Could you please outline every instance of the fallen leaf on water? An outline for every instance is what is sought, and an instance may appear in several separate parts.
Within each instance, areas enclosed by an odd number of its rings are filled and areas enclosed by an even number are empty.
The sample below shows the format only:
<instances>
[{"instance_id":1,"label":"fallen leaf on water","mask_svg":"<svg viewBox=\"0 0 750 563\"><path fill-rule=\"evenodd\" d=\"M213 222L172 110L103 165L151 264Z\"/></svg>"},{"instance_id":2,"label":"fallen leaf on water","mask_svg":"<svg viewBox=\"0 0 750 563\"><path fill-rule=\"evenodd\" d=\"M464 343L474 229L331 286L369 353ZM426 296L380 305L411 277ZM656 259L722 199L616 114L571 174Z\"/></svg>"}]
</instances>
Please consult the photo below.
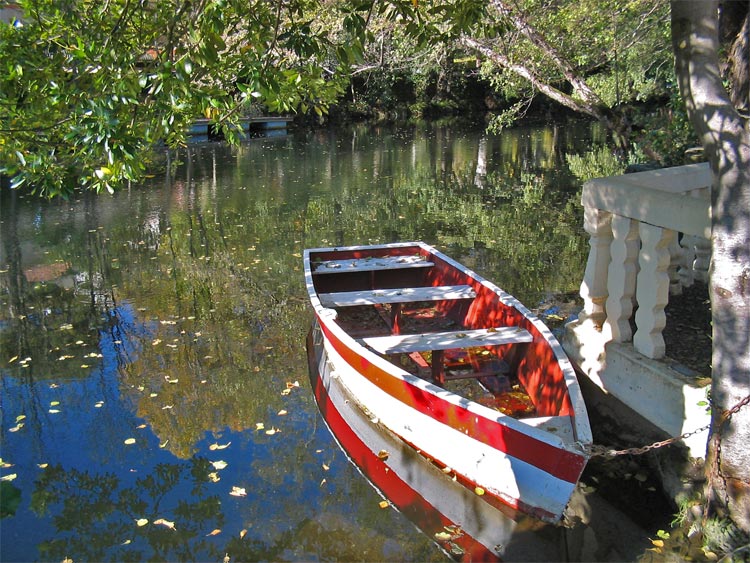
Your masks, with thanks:
<instances>
[{"instance_id":1,"label":"fallen leaf on water","mask_svg":"<svg viewBox=\"0 0 750 563\"><path fill-rule=\"evenodd\" d=\"M266 430L266 435L273 435L282 431L274 427L270 428L272 429Z\"/></svg>"},{"instance_id":2,"label":"fallen leaf on water","mask_svg":"<svg viewBox=\"0 0 750 563\"><path fill-rule=\"evenodd\" d=\"M62 412L58 409L49 409L48 413L55 414Z\"/></svg>"},{"instance_id":3,"label":"fallen leaf on water","mask_svg":"<svg viewBox=\"0 0 750 563\"><path fill-rule=\"evenodd\" d=\"M13 466L13 464L3 461L1 457L0 460L0 468L9 468Z\"/></svg>"},{"instance_id":4,"label":"fallen leaf on water","mask_svg":"<svg viewBox=\"0 0 750 563\"><path fill-rule=\"evenodd\" d=\"M209 450L213 451L218 450L222 450L228 447L231 443L231 441L227 443L222 445L217 443L212 444L209 446Z\"/></svg>"},{"instance_id":5,"label":"fallen leaf on water","mask_svg":"<svg viewBox=\"0 0 750 563\"><path fill-rule=\"evenodd\" d=\"M169 443L169 439L168 439L162 443L159 444L159 448L161 449L165 448L168 443Z\"/></svg>"},{"instance_id":6,"label":"fallen leaf on water","mask_svg":"<svg viewBox=\"0 0 750 563\"><path fill-rule=\"evenodd\" d=\"M324 471L327 471L331 468L326 464L322 464L322 467Z\"/></svg>"},{"instance_id":7,"label":"fallen leaf on water","mask_svg":"<svg viewBox=\"0 0 750 563\"><path fill-rule=\"evenodd\" d=\"M23 414L16 416L16 421L17 423L25 419L26 417L27 416Z\"/></svg>"},{"instance_id":8,"label":"fallen leaf on water","mask_svg":"<svg viewBox=\"0 0 750 563\"><path fill-rule=\"evenodd\" d=\"M244 529L240 531L239 535L240 539L244 538L244 537L247 533L247 531L248 530Z\"/></svg>"},{"instance_id":9,"label":"fallen leaf on water","mask_svg":"<svg viewBox=\"0 0 750 563\"><path fill-rule=\"evenodd\" d=\"M211 462L211 464L215 469L220 470L221 470L227 467L228 463L222 460L217 460L219 461L215 461Z\"/></svg>"},{"instance_id":10,"label":"fallen leaf on water","mask_svg":"<svg viewBox=\"0 0 750 563\"><path fill-rule=\"evenodd\" d=\"M104 401L100 401L102 400L98 401L94 404L95 408L100 408L104 405Z\"/></svg>"},{"instance_id":11,"label":"fallen leaf on water","mask_svg":"<svg viewBox=\"0 0 750 563\"><path fill-rule=\"evenodd\" d=\"M230 558L227 553L224 557L223 559L223 563L228 563L230 562Z\"/></svg>"},{"instance_id":12,"label":"fallen leaf on water","mask_svg":"<svg viewBox=\"0 0 750 563\"><path fill-rule=\"evenodd\" d=\"M62 561L62 563L74 563L74 560L66 556Z\"/></svg>"},{"instance_id":13,"label":"fallen leaf on water","mask_svg":"<svg viewBox=\"0 0 750 563\"><path fill-rule=\"evenodd\" d=\"M141 519L136 519L136 523L138 527L142 527L149 523L148 519L144 518L139 518Z\"/></svg>"},{"instance_id":14,"label":"fallen leaf on water","mask_svg":"<svg viewBox=\"0 0 750 563\"><path fill-rule=\"evenodd\" d=\"M283 409L276 414L279 416L284 416L288 414L287 410Z\"/></svg>"},{"instance_id":15,"label":"fallen leaf on water","mask_svg":"<svg viewBox=\"0 0 750 563\"><path fill-rule=\"evenodd\" d=\"M212 472L208 474L209 481L214 482L214 483L220 481L220 478L217 472Z\"/></svg>"},{"instance_id":16,"label":"fallen leaf on water","mask_svg":"<svg viewBox=\"0 0 750 563\"><path fill-rule=\"evenodd\" d=\"M175 523L162 518L158 519L153 522L156 525L160 525L170 529L175 530Z\"/></svg>"},{"instance_id":17,"label":"fallen leaf on water","mask_svg":"<svg viewBox=\"0 0 750 563\"><path fill-rule=\"evenodd\" d=\"M256 423L256 430L263 430L265 428L264 423L260 422L262 423Z\"/></svg>"},{"instance_id":18,"label":"fallen leaf on water","mask_svg":"<svg viewBox=\"0 0 750 563\"><path fill-rule=\"evenodd\" d=\"M135 444L136 442L137 441L133 438L129 438L125 440L124 439L124 444L129 445Z\"/></svg>"},{"instance_id":19,"label":"fallen leaf on water","mask_svg":"<svg viewBox=\"0 0 750 563\"><path fill-rule=\"evenodd\" d=\"M323 478L320 483L320 484L318 485L322 487L326 482L326 480L327 479Z\"/></svg>"},{"instance_id":20,"label":"fallen leaf on water","mask_svg":"<svg viewBox=\"0 0 750 563\"><path fill-rule=\"evenodd\" d=\"M131 542L131 540L129 539L127 539L120 544L121 545L129 545Z\"/></svg>"},{"instance_id":21,"label":"fallen leaf on water","mask_svg":"<svg viewBox=\"0 0 750 563\"><path fill-rule=\"evenodd\" d=\"M1 477L0 476L0 481L9 482L14 480L17 478L17 474L9 474Z\"/></svg>"},{"instance_id":22,"label":"fallen leaf on water","mask_svg":"<svg viewBox=\"0 0 750 563\"><path fill-rule=\"evenodd\" d=\"M18 358L18 356L13 356L8 362L9 364L15 362Z\"/></svg>"},{"instance_id":23,"label":"fallen leaf on water","mask_svg":"<svg viewBox=\"0 0 750 563\"><path fill-rule=\"evenodd\" d=\"M8 428L9 432L16 432L22 428L23 428L24 424L22 423L19 424L9 429Z\"/></svg>"},{"instance_id":24,"label":"fallen leaf on water","mask_svg":"<svg viewBox=\"0 0 750 563\"><path fill-rule=\"evenodd\" d=\"M168 410L173 408L173 405L164 405L161 410Z\"/></svg>"},{"instance_id":25,"label":"fallen leaf on water","mask_svg":"<svg viewBox=\"0 0 750 563\"><path fill-rule=\"evenodd\" d=\"M152 343L153 346L155 346L161 343L162 341L159 339L155 339Z\"/></svg>"},{"instance_id":26,"label":"fallen leaf on water","mask_svg":"<svg viewBox=\"0 0 750 563\"><path fill-rule=\"evenodd\" d=\"M245 497L247 494L245 488L238 487L233 485L232 489L229 494L233 496L241 497Z\"/></svg>"},{"instance_id":27,"label":"fallen leaf on water","mask_svg":"<svg viewBox=\"0 0 750 563\"><path fill-rule=\"evenodd\" d=\"M46 469L48 467L48 463L41 463L36 465L38 466L37 467L41 469Z\"/></svg>"},{"instance_id":28,"label":"fallen leaf on water","mask_svg":"<svg viewBox=\"0 0 750 563\"><path fill-rule=\"evenodd\" d=\"M291 389L289 388L288 388L281 391L281 395L289 395L291 393Z\"/></svg>"},{"instance_id":29,"label":"fallen leaf on water","mask_svg":"<svg viewBox=\"0 0 750 563\"><path fill-rule=\"evenodd\" d=\"M221 533L221 530L219 529L214 529L206 536L215 536Z\"/></svg>"},{"instance_id":30,"label":"fallen leaf on water","mask_svg":"<svg viewBox=\"0 0 750 563\"><path fill-rule=\"evenodd\" d=\"M60 402L58 401L51 401L50 404L50 406L56 406L60 405Z\"/></svg>"},{"instance_id":31,"label":"fallen leaf on water","mask_svg":"<svg viewBox=\"0 0 750 563\"><path fill-rule=\"evenodd\" d=\"M138 429L142 429L147 427L147 425L146 424L142 424L136 427Z\"/></svg>"}]
</instances>

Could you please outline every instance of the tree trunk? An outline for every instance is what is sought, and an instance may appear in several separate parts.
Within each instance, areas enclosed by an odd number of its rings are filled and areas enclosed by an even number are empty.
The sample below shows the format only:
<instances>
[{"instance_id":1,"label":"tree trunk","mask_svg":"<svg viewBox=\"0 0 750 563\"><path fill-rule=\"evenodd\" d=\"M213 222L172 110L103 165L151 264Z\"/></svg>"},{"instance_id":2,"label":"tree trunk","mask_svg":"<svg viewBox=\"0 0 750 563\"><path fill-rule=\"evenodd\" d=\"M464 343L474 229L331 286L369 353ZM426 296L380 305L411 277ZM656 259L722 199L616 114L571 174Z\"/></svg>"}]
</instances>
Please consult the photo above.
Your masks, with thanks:
<instances>
[{"instance_id":1,"label":"tree trunk","mask_svg":"<svg viewBox=\"0 0 750 563\"><path fill-rule=\"evenodd\" d=\"M694 2L671 0L672 36L679 87L691 121L701 139L713 172L712 202L712 262L710 288L713 330L712 383L711 389L712 425L707 458L707 495L709 515L728 517L745 532L750 533L750 409L747 403L750 392L750 129L731 103L723 86L719 68L718 0Z\"/></svg>"}]
</instances>

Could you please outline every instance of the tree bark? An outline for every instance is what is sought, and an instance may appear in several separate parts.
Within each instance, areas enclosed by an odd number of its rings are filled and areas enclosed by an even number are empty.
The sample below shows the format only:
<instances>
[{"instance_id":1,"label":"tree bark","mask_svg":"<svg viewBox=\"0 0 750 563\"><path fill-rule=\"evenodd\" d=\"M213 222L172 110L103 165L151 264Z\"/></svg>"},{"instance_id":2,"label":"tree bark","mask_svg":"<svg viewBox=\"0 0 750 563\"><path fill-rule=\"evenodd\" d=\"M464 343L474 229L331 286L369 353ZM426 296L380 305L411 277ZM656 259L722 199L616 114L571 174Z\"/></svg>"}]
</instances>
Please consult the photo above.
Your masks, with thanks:
<instances>
[{"instance_id":1,"label":"tree bark","mask_svg":"<svg viewBox=\"0 0 750 563\"><path fill-rule=\"evenodd\" d=\"M723 85L719 67L718 0L695 1L671 0L672 38L678 82L692 124L700 137L712 170L712 260L710 288L713 330L712 382L711 389L712 425L706 464L707 478L706 493L709 513L729 518L746 533L750 532L750 407L744 402L750 395L750 128L733 106Z\"/></svg>"}]
</instances>

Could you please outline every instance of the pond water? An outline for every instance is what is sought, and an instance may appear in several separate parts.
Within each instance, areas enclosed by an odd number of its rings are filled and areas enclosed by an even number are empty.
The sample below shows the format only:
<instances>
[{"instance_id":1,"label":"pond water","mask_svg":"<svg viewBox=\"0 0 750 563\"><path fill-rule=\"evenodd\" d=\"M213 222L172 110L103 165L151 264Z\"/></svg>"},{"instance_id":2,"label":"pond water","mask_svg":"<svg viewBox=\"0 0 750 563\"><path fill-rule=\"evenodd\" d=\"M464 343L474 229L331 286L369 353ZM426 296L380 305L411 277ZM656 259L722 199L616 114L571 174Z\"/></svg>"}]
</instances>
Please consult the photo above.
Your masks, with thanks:
<instances>
[{"instance_id":1,"label":"pond water","mask_svg":"<svg viewBox=\"0 0 750 563\"><path fill-rule=\"evenodd\" d=\"M310 389L305 342L311 319L302 277L301 252L307 247L423 239L489 278L552 321L564 316L580 285L587 252L577 185L568 172L564 155L583 152L599 139L595 126L578 124L514 129L497 136L445 126L422 125L396 129L359 126L251 140L234 149L219 143L199 143L155 157L153 178L114 195L84 196L72 201L41 202L3 192L0 211L0 362L2 413L2 511L0 551L1 561L113 561L370 560L443 561L447 556L398 511L381 507L381 497L346 458L321 420Z\"/></svg>"}]
</instances>

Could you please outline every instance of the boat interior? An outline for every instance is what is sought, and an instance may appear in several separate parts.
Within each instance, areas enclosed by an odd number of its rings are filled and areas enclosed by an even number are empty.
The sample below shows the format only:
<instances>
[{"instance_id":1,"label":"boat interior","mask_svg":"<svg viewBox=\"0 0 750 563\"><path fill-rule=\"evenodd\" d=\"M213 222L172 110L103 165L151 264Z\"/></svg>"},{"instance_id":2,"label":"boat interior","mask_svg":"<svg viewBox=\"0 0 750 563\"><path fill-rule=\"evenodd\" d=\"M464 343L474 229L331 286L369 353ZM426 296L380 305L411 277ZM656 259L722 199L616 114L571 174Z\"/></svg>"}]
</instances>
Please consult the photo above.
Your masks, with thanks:
<instances>
[{"instance_id":1,"label":"boat interior","mask_svg":"<svg viewBox=\"0 0 750 563\"><path fill-rule=\"evenodd\" d=\"M392 248L388 255L371 256L353 252L334 252L311 256L311 267L314 286L322 306L337 311L336 322L352 337L401 368L482 405L519 419L558 417L570 413L569 398L559 368L543 338L528 319L511 305L503 303L496 293L466 273L444 262L438 257L422 253L420 247ZM555 365L547 369L543 361Z\"/></svg>"}]
</instances>

